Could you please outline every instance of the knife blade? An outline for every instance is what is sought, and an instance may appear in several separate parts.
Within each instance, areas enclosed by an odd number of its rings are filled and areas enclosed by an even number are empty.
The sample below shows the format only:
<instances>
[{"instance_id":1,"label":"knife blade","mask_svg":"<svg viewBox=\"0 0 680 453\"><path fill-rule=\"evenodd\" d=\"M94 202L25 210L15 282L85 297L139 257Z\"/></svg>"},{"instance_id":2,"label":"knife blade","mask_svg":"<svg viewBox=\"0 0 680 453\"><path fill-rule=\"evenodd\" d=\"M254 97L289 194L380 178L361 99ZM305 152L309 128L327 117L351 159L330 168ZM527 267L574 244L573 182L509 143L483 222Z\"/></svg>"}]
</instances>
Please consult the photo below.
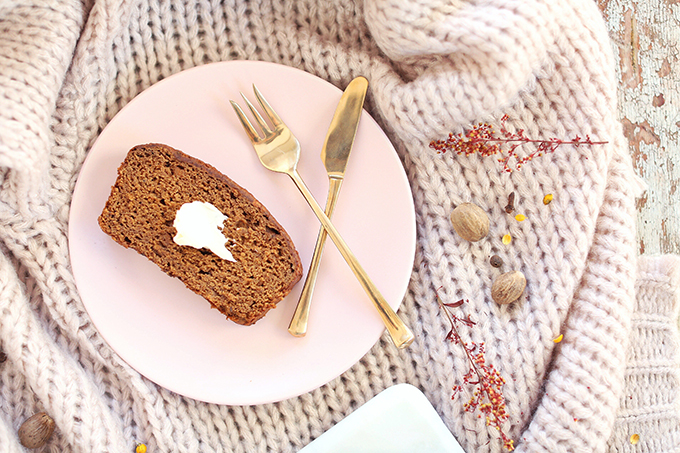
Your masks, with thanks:
<instances>
[{"instance_id":1,"label":"knife blade","mask_svg":"<svg viewBox=\"0 0 680 453\"><path fill-rule=\"evenodd\" d=\"M350 153L353 146L368 86L368 82L366 78L359 76L351 81L346 88L337 106L322 148L321 155L329 180L329 187L325 210L326 216L331 217L340 191ZM295 311L287 330L294 336L301 337L306 335L312 297L327 234L322 226L318 235L308 273Z\"/></svg>"}]
</instances>

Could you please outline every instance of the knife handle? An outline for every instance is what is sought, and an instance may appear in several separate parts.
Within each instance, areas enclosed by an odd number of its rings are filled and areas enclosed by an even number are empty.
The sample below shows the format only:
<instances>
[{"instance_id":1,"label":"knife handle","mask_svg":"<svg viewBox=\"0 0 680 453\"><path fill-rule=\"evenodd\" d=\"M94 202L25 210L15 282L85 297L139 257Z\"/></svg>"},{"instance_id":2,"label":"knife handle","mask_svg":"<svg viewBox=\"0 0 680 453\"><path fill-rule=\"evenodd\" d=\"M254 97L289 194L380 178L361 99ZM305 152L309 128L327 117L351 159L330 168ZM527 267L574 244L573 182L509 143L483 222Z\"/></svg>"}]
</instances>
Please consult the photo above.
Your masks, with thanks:
<instances>
[{"instance_id":1,"label":"knife handle","mask_svg":"<svg viewBox=\"0 0 680 453\"><path fill-rule=\"evenodd\" d=\"M316 282L327 235L326 229L322 226L319 231L308 273L295 311L289 325L288 330L293 336L302 337L306 335L312 297ZM342 183L342 179L330 177L329 180L329 187L325 210L325 214L330 218L334 210L338 197Z\"/></svg>"},{"instance_id":2,"label":"knife handle","mask_svg":"<svg viewBox=\"0 0 680 453\"><path fill-rule=\"evenodd\" d=\"M312 193L305 184L296 169L287 173L293 180L323 226L341 254L372 301L382 320L395 346L400 349L408 347L414 340L414 335L408 327L399 317L387 302L349 248L340 234L314 198Z\"/></svg>"}]
</instances>

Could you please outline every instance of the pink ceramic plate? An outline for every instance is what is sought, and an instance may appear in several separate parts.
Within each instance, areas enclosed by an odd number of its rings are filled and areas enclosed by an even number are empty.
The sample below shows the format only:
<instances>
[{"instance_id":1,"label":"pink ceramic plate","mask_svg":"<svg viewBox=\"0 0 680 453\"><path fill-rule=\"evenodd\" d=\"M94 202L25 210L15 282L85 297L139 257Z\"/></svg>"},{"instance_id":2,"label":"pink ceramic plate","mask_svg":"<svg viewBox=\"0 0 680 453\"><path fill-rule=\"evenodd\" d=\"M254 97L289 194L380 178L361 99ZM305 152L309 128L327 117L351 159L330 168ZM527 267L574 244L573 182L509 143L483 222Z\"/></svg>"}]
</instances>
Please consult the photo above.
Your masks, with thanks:
<instances>
[{"instance_id":1,"label":"pink ceramic plate","mask_svg":"<svg viewBox=\"0 0 680 453\"><path fill-rule=\"evenodd\" d=\"M328 184L320 153L327 129L342 91L312 74L288 67L264 62L232 61L196 67L165 79L137 96L109 123L92 148L82 168L73 197L70 216L69 237L73 271L84 304L98 331L123 359L147 378L170 390L198 400L231 405L247 405L279 401L308 392L334 379L358 361L377 341L384 329L377 312L330 240L324 253L306 338L294 338L286 331L302 286L300 281L293 292L254 326L243 327L228 321L205 301L132 250L117 245L99 229L97 221L116 176L116 171L131 146L152 142L165 143L209 163L247 189L267 207L293 238L307 272L319 224L289 177L262 168L228 101L240 99L239 90L252 97L252 83L256 84L302 144L299 171L323 206ZM397 154L377 123L364 111L333 222L392 307L398 309L408 285L415 253L415 215L409 184Z\"/></svg>"}]
</instances>

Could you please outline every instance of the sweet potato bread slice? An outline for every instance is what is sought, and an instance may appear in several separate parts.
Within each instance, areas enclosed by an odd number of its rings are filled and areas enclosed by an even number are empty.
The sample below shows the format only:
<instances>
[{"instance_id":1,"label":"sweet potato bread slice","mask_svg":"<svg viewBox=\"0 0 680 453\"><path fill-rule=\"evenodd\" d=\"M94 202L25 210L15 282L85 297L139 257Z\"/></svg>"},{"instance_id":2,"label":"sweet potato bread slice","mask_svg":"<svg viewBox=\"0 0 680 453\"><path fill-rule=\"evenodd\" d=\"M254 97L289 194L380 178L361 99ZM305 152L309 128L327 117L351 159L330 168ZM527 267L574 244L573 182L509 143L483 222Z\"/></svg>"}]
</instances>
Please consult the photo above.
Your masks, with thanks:
<instances>
[{"instance_id":1,"label":"sweet potato bread slice","mask_svg":"<svg viewBox=\"0 0 680 453\"><path fill-rule=\"evenodd\" d=\"M161 144L146 144L132 148L119 168L117 178L98 221L102 230L122 246L132 248L159 266L162 271L181 280L187 287L207 300L230 320L243 325L251 325L260 319L291 291L302 275L302 264L291 238L266 208L247 191L213 167L182 152ZM195 201L209 202L229 218L224 221L223 230L227 244L236 261L223 260L209 250L177 245L173 240L176 232L173 224L177 210L184 204Z\"/></svg>"}]
</instances>

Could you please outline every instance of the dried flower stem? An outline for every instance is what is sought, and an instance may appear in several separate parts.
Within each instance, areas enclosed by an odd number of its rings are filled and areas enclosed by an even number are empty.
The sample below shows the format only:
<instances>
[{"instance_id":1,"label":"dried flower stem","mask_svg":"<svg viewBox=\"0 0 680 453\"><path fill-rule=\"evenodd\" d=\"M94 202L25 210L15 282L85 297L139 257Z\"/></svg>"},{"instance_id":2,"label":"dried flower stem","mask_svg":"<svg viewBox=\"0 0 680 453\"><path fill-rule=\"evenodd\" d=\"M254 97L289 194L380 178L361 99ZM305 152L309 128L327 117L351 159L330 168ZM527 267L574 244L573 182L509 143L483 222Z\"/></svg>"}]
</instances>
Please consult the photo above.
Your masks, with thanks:
<instances>
[{"instance_id":1,"label":"dried flower stem","mask_svg":"<svg viewBox=\"0 0 680 453\"><path fill-rule=\"evenodd\" d=\"M472 385L476 387L470 399L463 407L465 411L470 412L477 410L481 412L480 417L485 416L487 426L493 426L498 431L504 446L509 451L514 451L514 441L503 431L502 426L508 419L502 388L505 383L504 379L493 365L486 364L484 344L467 343L462 340L457 327L461 323L471 327L475 325L469 315L465 318L460 318L450 313L447 307L455 308L461 306L464 302L463 300L450 304L443 303L437 293L436 298L441 309L445 314L452 328L447 335L447 339L462 346L470 365L468 372L463 377L463 384L454 386L452 400L463 390L464 385Z\"/></svg>"},{"instance_id":2,"label":"dried flower stem","mask_svg":"<svg viewBox=\"0 0 680 453\"><path fill-rule=\"evenodd\" d=\"M503 164L504 171L511 172L510 159L515 158L515 169L519 170L524 164L537 157L554 152L561 145L572 145L578 147L584 145L597 145L606 144L606 141L593 141L587 134L585 138L577 136L570 140L563 140L555 138L545 139L532 139L526 136L523 129L511 133L506 126L508 115L501 117L499 136L489 123L479 123L467 132L458 134L450 133L446 140L435 140L430 143L430 147L440 153L450 151L467 156L477 153L484 157L495 155L499 155L498 161ZM517 150L521 145L533 144L537 145L535 151L522 157L518 155Z\"/></svg>"}]
</instances>

